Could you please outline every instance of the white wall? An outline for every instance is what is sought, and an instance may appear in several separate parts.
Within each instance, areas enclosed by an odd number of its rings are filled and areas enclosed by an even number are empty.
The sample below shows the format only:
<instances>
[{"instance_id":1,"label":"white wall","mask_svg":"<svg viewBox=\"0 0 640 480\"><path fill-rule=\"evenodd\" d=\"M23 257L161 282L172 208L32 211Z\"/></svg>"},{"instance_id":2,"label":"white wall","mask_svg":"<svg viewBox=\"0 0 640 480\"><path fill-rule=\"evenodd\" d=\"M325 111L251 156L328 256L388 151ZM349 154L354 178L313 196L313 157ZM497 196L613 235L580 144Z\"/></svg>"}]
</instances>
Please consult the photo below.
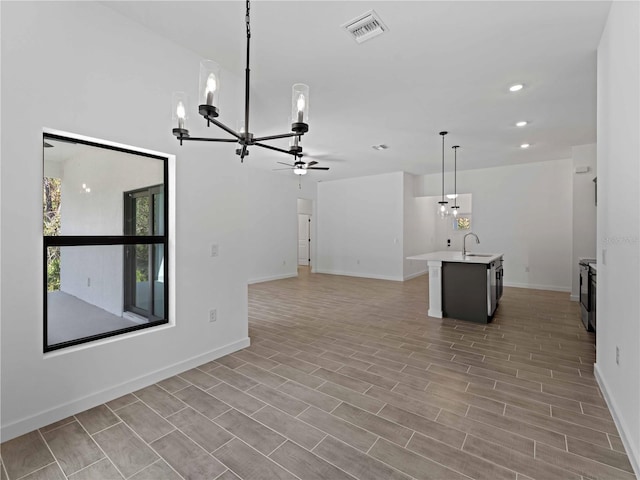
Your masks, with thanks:
<instances>
[{"instance_id":1,"label":"white wall","mask_svg":"<svg viewBox=\"0 0 640 480\"><path fill-rule=\"evenodd\" d=\"M187 144L181 148L171 133L170 107L172 90L186 90L195 98L199 58L95 2L1 2L2 113L1 244L2 248L1 433L3 441L247 345L247 167L239 164L231 145ZM42 134L43 126L177 155L176 186L175 325L164 326L43 356L42 307ZM221 107L223 117L233 126L236 119L227 117L225 112L241 112L242 93L234 90L241 80L226 78ZM192 134L201 136L207 128L192 120ZM220 246L220 257L210 257L210 244L216 240ZM209 308L217 308L218 322L209 323Z\"/></svg>"},{"instance_id":2,"label":"white wall","mask_svg":"<svg viewBox=\"0 0 640 480\"><path fill-rule=\"evenodd\" d=\"M265 281L297 276L297 249L298 197L300 193L297 176L293 175L282 175L251 168L248 173L249 195L248 241L249 283Z\"/></svg>"},{"instance_id":3,"label":"white wall","mask_svg":"<svg viewBox=\"0 0 640 480\"><path fill-rule=\"evenodd\" d=\"M504 253L505 284L510 286L565 291L571 291L572 240L572 160L568 159L458 172L458 191L472 193L473 202L472 231L480 237L481 245L473 246L479 251ZM439 174L417 177L416 194L421 195L438 195L441 187L441 178Z\"/></svg>"},{"instance_id":4,"label":"white wall","mask_svg":"<svg viewBox=\"0 0 640 480\"><path fill-rule=\"evenodd\" d=\"M403 217L404 199L403 194L404 172L393 173L324 182L318 184L317 223L317 259L315 272L395 280L403 280Z\"/></svg>"},{"instance_id":5,"label":"white wall","mask_svg":"<svg viewBox=\"0 0 640 480\"><path fill-rule=\"evenodd\" d=\"M598 174L597 238L598 265L597 288L597 355L595 372L615 419L636 473L640 475L640 253L640 170L639 166L640 150L640 96L639 92L640 78L640 5L636 2L612 2L610 13L598 48L597 139ZM619 365L616 362L616 347L620 353Z\"/></svg>"},{"instance_id":6,"label":"white wall","mask_svg":"<svg viewBox=\"0 0 640 480\"><path fill-rule=\"evenodd\" d=\"M596 144L587 144L589 145L573 146L572 151L573 165L574 169L573 176L573 243L572 247L573 255L571 300L579 301L579 277L578 258L596 258L596 220L595 187L593 180L597 175ZM585 173L575 173L575 167L588 167L589 171Z\"/></svg>"},{"instance_id":7,"label":"white wall","mask_svg":"<svg viewBox=\"0 0 640 480\"><path fill-rule=\"evenodd\" d=\"M435 227L436 215L435 200L431 197L415 197L415 176L405 173L403 180L404 208L403 225L403 279L407 280L428 272L427 263L423 261L407 261L405 257L435 251Z\"/></svg>"}]
</instances>

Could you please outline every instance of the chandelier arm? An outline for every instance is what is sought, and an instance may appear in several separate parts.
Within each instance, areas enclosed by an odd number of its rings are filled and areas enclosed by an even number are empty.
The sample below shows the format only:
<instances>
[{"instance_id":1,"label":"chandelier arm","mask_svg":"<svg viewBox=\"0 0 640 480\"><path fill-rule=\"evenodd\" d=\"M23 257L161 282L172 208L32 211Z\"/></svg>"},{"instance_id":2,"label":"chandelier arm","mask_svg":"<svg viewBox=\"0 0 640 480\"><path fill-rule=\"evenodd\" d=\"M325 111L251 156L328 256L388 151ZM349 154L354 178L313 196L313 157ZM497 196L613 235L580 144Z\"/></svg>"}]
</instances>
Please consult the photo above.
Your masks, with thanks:
<instances>
[{"instance_id":1,"label":"chandelier arm","mask_svg":"<svg viewBox=\"0 0 640 480\"><path fill-rule=\"evenodd\" d=\"M287 150L269 145L257 142L253 144L261 147L272 150L291 155L295 157L297 155Z\"/></svg>"},{"instance_id":2,"label":"chandelier arm","mask_svg":"<svg viewBox=\"0 0 640 480\"><path fill-rule=\"evenodd\" d=\"M254 141L262 141L276 139L283 138L287 138L297 136L301 136L301 134L293 132L293 133L280 134L276 135L266 136L255 138L254 137Z\"/></svg>"},{"instance_id":3,"label":"chandelier arm","mask_svg":"<svg viewBox=\"0 0 640 480\"><path fill-rule=\"evenodd\" d=\"M229 127L220 122L213 117L206 115L205 118L210 122L214 124L220 128L224 130L235 137L236 137L236 141L241 139L245 137L239 134Z\"/></svg>"},{"instance_id":4,"label":"chandelier arm","mask_svg":"<svg viewBox=\"0 0 640 480\"><path fill-rule=\"evenodd\" d=\"M188 137L184 136L182 137L178 137L179 140L190 141L199 141L216 142L220 142L237 143L237 139L227 139L217 138L195 137Z\"/></svg>"}]
</instances>

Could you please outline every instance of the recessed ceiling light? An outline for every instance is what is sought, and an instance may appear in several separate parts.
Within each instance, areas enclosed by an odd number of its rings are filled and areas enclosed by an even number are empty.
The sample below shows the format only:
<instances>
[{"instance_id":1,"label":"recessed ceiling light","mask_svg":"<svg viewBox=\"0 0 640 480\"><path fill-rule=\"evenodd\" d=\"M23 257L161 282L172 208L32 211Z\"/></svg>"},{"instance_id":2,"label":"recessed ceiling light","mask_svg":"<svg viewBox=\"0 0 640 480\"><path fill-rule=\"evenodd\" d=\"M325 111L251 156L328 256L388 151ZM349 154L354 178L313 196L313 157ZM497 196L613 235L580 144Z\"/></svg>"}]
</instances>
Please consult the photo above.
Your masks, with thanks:
<instances>
[{"instance_id":1,"label":"recessed ceiling light","mask_svg":"<svg viewBox=\"0 0 640 480\"><path fill-rule=\"evenodd\" d=\"M523 88L523 84L515 84L511 86L510 85L509 89L511 92L515 92L520 90Z\"/></svg>"},{"instance_id":2,"label":"recessed ceiling light","mask_svg":"<svg viewBox=\"0 0 640 480\"><path fill-rule=\"evenodd\" d=\"M376 145L372 146L372 148L379 151L388 149L389 147L388 145L384 144L378 144L380 145Z\"/></svg>"},{"instance_id":3,"label":"recessed ceiling light","mask_svg":"<svg viewBox=\"0 0 640 480\"><path fill-rule=\"evenodd\" d=\"M530 144L526 143L524 143L520 145L520 148L525 149L526 149L530 147Z\"/></svg>"},{"instance_id":4,"label":"recessed ceiling light","mask_svg":"<svg viewBox=\"0 0 640 480\"><path fill-rule=\"evenodd\" d=\"M518 121L515 125L518 127L523 127L527 125L529 123L526 121Z\"/></svg>"}]
</instances>

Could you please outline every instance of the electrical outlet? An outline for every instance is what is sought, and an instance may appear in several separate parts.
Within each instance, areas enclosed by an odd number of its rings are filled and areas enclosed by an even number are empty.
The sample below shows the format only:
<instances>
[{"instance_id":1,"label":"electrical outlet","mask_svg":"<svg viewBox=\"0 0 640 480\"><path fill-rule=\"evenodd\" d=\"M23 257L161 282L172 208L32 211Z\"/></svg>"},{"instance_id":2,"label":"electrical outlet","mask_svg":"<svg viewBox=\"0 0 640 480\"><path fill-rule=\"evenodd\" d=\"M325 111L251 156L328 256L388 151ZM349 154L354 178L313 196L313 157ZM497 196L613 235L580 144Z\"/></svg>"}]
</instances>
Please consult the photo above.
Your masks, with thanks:
<instances>
[{"instance_id":1,"label":"electrical outlet","mask_svg":"<svg viewBox=\"0 0 640 480\"><path fill-rule=\"evenodd\" d=\"M284 266L286 266L286 260L283 259L282 264Z\"/></svg>"},{"instance_id":2,"label":"electrical outlet","mask_svg":"<svg viewBox=\"0 0 640 480\"><path fill-rule=\"evenodd\" d=\"M216 322L217 320L217 309L211 309L209 313L209 322Z\"/></svg>"},{"instance_id":3,"label":"electrical outlet","mask_svg":"<svg viewBox=\"0 0 640 480\"><path fill-rule=\"evenodd\" d=\"M219 249L218 244L212 244L211 247L211 257L217 257L218 255L218 251Z\"/></svg>"},{"instance_id":4,"label":"electrical outlet","mask_svg":"<svg viewBox=\"0 0 640 480\"><path fill-rule=\"evenodd\" d=\"M87 287L90 287L91 285L91 281L90 277L87 277Z\"/></svg>"},{"instance_id":5,"label":"electrical outlet","mask_svg":"<svg viewBox=\"0 0 640 480\"><path fill-rule=\"evenodd\" d=\"M525 273L529 273L530 271L529 266L525 266Z\"/></svg>"},{"instance_id":6,"label":"electrical outlet","mask_svg":"<svg viewBox=\"0 0 640 480\"><path fill-rule=\"evenodd\" d=\"M356 261L357 265L360 265L360 261L358 258Z\"/></svg>"},{"instance_id":7,"label":"electrical outlet","mask_svg":"<svg viewBox=\"0 0 640 480\"><path fill-rule=\"evenodd\" d=\"M618 346L616 346L616 364L619 365L620 361L620 350Z\"/></svg>"},{"instance_id":8,"label":"electrical outlet","mask_svg":"<svg viewBox=\"0 0 640 480\"><path fill-rule=\"evenodd\" d=\"M606 249L602 249L602 264L605 265L606 265Z\"/></svg>"}]
</instances>

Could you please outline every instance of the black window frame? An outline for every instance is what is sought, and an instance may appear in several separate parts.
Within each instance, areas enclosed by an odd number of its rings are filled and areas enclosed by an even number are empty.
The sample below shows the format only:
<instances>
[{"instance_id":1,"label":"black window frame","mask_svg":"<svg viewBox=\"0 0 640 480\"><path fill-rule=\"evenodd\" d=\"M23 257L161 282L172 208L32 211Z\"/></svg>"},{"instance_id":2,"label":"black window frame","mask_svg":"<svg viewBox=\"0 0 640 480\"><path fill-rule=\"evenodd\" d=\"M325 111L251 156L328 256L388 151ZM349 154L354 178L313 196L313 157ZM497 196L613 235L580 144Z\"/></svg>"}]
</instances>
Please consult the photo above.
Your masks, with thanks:
<instances>
[{"instance_id":1,"label":"black window frame","mask_svg":"<svg viewBox=\"0 0 640 480\"><path fill-rule=\"evenodd\" d=\"M44 143L49 139L76 143L159 160L163 161L164 189L164 233L160 235L148 235L144 236L128 235L73 235L45 236L43 232L43 352L45 353L120 335L169 323L169 286L170 282L169 271L169 194L169 157L128 148L101 143L58 134L43 132L43 166L44 164ZM89 336L52 345L48 345L48 326L47 322L48 288L47 254L50 247L139 245L143 244L150 245L164 244L164 319Z\"/></svg>"}]
</instances>

